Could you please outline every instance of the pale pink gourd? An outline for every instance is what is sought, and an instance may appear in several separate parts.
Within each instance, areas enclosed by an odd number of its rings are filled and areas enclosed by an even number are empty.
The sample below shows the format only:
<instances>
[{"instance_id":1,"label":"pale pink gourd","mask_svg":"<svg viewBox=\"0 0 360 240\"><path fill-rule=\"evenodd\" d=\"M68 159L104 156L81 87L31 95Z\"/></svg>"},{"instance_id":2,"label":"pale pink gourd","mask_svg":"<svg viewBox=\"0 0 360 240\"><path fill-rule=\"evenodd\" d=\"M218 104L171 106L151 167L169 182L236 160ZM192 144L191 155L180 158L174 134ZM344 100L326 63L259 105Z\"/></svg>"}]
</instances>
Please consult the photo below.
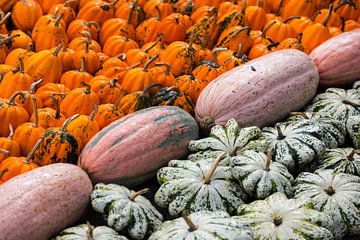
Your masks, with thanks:
<instances>
[{"instance_id":1,"label":"pale pink gourd","mask_svg":"<svg viewBox=\"0 0 360 240\"><path fill-rule=\"evenodd\" d=\"M290 112L301 110L314 96L316 92L319 80L319 75L316 66L306 54L300 51L291 49L292 50L285 50L277 51L251 61L232 70L220 76L205 87L198 99L195 110L196 118L202 130L207 131L215 124L225 124L230 118L234 118L243 127L256 125L260 127L274 123L286 117Z\"/></svg>"},{"instance_id":2,"label":"pale pink gourd","mask_svg":"<svg viewBox=\"0 0 360 240\"><path fill-rule=\"evenodd\" d=\"M92 190L92 184L86 173L81 169L75 165L69 164L58 163L35 169L11 179L0 186L0 240L18 240L22 239L41 240L48 239L59 232L63 229L72 225L83 215L87 208Z\"/></svg>"},{"instance_id":3,"label":"pale pink gourd","mask_svg":"<svg viewBox=\"0 0 360 240\"><path fill-rule=\"evenodd\" d=\"M350 85L355 81L360 79L360 29L359 29L344 33L332 38L320 45L311 52L310 56L317 66L320 76L320 85L328 87L340 87Z\"/></svg>"}]
</instances>

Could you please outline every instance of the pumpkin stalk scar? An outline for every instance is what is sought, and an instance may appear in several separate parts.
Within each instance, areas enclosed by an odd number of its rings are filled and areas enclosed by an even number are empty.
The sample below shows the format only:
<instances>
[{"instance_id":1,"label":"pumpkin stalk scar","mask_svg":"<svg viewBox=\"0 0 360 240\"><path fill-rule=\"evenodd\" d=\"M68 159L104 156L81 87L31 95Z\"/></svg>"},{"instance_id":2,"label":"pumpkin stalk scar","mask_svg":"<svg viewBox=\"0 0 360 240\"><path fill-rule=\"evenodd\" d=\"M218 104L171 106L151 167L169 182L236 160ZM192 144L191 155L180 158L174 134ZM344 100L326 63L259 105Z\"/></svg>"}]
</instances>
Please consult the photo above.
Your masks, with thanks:
<instances>
[{"instance_id":1,"label":"pumpkin stalk scar","mask_svg":"<svg viewBox=\"0 0 360 240\"><path fill-rule=\"evenodd\" d=\"M150 191L150 190L149 188L145 188L145 189L140 190L136 192L133 192L129 197L130 200L133 201L134 201L137 196L142 195Z\"/></svg>"},{"instance_id":2,"label":"pumpkin stalk scar","mask_svg":"<svg viewBox=\"0 0 360 240\"><path fill-rule=\"evenodd\" d=\"M221 160L223 160L226 154L224 151L223 153L218 156L212 165L209 171L204 178L203 181L204 184L208 184L216 169Z\"/></svg>"},{"instance_id":3,"label":"pumpkin stalk scar","mask_svg":"<svg viewBox=\"0 0 360 240\"><path fill-rule=\"evenodd\" d=\"M353 149L349 155L347 156L347 160L352 161L354 160L354 155L359 153L358 152L356 149Z\"/></svg>"},{"instance_id":4,"label":"pumpkin stalk scar","mask_svg":"<svg viewBox=\"0 0 360 240\"><path fill-rule=\"evenodd\" d=\"M280 226L282 223L282 218L278 216L274 218L274 225L276 226Z\"/></svg>"},{"instance_id":5,"label":"pumpkin stalk scar","mask_svg":"<svg viewBox=\"0 0 360 240\"><path fill-rule=\"evenodd\" d=\"M198 228L199 227L195 225L189 217L187 213L185 212L183 212L182 215L182 217L188 226L189 228L188 230L191 232L197 230Z\"/></svg>"},{"instance_id":6,"label":"pumpkin stalk scar","mask_svg":"<svg viewBox=\"0 0 360 240\"><path fill-rule=\"evenodd\" d=\"M335 191L333 187L334 186L329 185L331 186L327 186L329 187L325 190L327 194L331 196L332 195L336 192Z\"/></svg>"},{"instance_id":7,"label":"pumpkin stalk scar","mask_svg":"<svg viewBox=\"0 0 360 240\"><path fill-rule=\"evenodd\" d=\"M86 234L87 240L93 240L93 227L88 221L87 224L88 228Z\"/></svg>"}]
</instances>

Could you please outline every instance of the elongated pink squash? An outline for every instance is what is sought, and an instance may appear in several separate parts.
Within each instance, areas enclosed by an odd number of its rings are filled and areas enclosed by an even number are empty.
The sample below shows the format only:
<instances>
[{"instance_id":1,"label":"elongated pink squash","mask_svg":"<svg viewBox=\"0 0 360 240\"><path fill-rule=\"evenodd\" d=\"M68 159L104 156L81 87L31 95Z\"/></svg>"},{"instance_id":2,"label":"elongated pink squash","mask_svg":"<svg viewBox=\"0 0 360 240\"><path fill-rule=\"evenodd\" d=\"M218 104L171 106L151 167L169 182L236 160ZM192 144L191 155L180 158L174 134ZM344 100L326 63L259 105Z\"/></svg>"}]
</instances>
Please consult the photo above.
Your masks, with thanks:
<instances>
[{"instance_id":1,"label":"elongated pink squash","mask_svg":"<svg viewBox=\"0 0 360 240\"><path fill-rule=\"evenodd\" d=\"M355 80L360 80L360 29L344 33L332 38L320 45L311 52L310 56L317 66L320 76L320 85L331 87L340 87L352 84Z\"/></svg>"},{"instance_id":2,"label":"elongated pink squash","mask_svg":"<svg viewBox=\"0 0 360 240\"><path fill-rule=\"evenodd\" d=\"M87 209L92 189L92 184L86 173L77 166L70 164L57 163L39 168L13 178L6 182L0 186L0 240L23 240L27 239L36 240L50 239L49 238L63 229L72 225L80 218Z\"/></svg>"},{"instance_id":3,"label":"elongated pink squash","mask_svg":"<svg viewBox=\"0 0 360 240\"><path fill-rule=\"evenodd\" d=\"M183 158L187 153L187 148L189 141L198 138L198 127L195 120L185 111L177 107L164 106L166 107L153 107L136 112L114 122L94 136L84 148L77 164L81 167L88 173L94 183L103 182L115 182L127 186L131 186L143 183L150 177L154 176L155 171L167 164L170 160Z\"/></svg>"},{"instance_id":4,"label":"elongated pink squash","mask_svg":"<svg viewBox=\"0 0 360 240\"><path fill-rule=\"evenodd\" d=\"M312 99L316 92L319 80L319 76L316 66L307 55L300 51L296 50L280 50L251 61L232 70L220 76L205 87L198 98L195 111L196 118L203 131L207 131L215 124L224 124L231 118L235 118L238 123L242 126L253 126L255 125L260 127L274 123L287 116L290 112L300 110Z\"/></svg>"}]
</instances>

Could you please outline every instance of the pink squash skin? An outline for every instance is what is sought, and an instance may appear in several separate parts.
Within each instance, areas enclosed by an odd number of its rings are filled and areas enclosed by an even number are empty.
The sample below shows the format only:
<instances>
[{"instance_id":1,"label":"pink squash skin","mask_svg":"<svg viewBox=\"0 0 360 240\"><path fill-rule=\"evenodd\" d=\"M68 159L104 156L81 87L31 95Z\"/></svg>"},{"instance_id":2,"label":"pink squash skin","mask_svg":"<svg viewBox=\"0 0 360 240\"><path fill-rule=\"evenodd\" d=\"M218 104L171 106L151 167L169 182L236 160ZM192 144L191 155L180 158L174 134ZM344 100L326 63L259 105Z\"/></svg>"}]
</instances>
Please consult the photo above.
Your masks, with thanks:
<instances>
[{"instance_id":1,"label":"pink squash skin","mask_svg":"<svg viewBox=\"0 0 360 240\"><path fill-rule=\"evenodd\" d=\"M317 66L320 76L320 85L328 87L340 87L352 84L355 80L360 80L360 29L344 33L332 38L320 45L311 52L310 56Z\"/></svg>"},{"instance_id":2,"label":"pink squash skin","mask_svg":"<svg viewBox=\"0 0 360 240\"><path fill-rule=\"evenodd\" d=\"M83 215L87 208L92 190L92 184L86 173L81 169L75 165L62 163L57 163L50 165L41 167L11 179L0 186L0 240L43 240L48 239L55 234L75 223Z\"/></svg>"},{"instance_id":3,"label":"pink squash skin","mask_svg":"<svg viewBox=\"0 0 360 240\"><path fill-rule=\"evenodd\" d=\"M165 166L171 159L180 159L186 156L189 141L198 138L198 127L195 120L186 112L179 108L175 107L166 106L164 107L153 107L136 112L114 122L94 136L84 148L77 164L88 173L93 183L104 182L115 182L123 185L130 186L141 184L154 174L159 168Z\"/></svg>"},{"instance_id":4,"label":"pink squash skin","mask_svg":"<svg viewBox=\"0 0 360 240\"><path fill-rule=\"evenodd\" d=\"M316 92L319 80L319 76L316 66L307 55L300 51L291 49L292 50L285 50L277 51L251 61L232 70L220 76L205 87L198 99L195 110L196 118L203 131L208 131L215 124L224 124L231 118L235 118L240 125L244 127L249 126L263 126L275 123L285 117L291 112L300 110L313 98Z\"/></svg>"}]
</instances>

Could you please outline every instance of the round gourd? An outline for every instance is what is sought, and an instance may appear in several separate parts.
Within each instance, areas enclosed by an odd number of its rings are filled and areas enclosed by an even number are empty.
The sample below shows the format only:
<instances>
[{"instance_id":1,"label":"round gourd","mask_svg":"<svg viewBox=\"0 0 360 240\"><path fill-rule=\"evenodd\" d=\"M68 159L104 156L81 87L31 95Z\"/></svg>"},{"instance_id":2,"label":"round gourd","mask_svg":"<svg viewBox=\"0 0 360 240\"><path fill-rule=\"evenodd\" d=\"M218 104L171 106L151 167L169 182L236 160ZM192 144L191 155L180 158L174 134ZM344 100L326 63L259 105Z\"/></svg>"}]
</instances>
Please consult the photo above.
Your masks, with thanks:
<instances>
[{"instance_id":1,"label":"round gourd","mask_svg":"<svg viewBox=\"0 0 360 240\"><path fill-rule=\"evenodd\" d=\"M142 183L150 177L154 176L154 171L167 164L170 159L180 159L186 156L188 142L198 138L198 128L194 119L187 113L179 108L166 106L168 107L153 107L136 112L114 122L103 129L92 138L83 150L78 162L78 165L87 171L93 182L106 182L119 183L128 186Z\"/></svg>"},{"instance_id":2,"label":"round gourd","mask_svg":"<svg viewBox=\"0 0 360 240\"><path fill-rule=\"evenodd\" d=\"M360 217L358 213L360 202L360 178L349 174L340 173L336 173L331 170L319 170L314 173L302 172L295 181L295 198L299 198L311 204L317 210L325 213L333 219L334 223L332 231L336 239L340 239L346 235L349 232L353 234L360 234Z\"/></svg>"},{"instance_id":3,"label":"round gourd","mask_svg":"<svg viewBox=\"0 0 360 240\"><path fill-rule=\"evenodd\" d=\"M287 199L286 195L278 192L270 196L264 200L258 200L248 204L241 205L238 210L239 216L233 218L249 224L250 225L254 235L254 239L281 240L302 240L306 239L329 240L334 239L330 230L333 226L333 223L330 217L323 213L309 208L310 207L304 205L306 202L295 199Z\"/></svg>"},{"instance_id":4,"label":"round gourd","mask_svg":"<svg viewBox=\"0 0 360 240\"><path fill-rule=\"evenodd\" d=\"M90 199L92 188L92 184L86 173L76 166L71 164L62 164L60 163L35 169L14 178L1 185L0 190L0 239L14 240L25 239L39 240L48 239L61 230L75 223L85 212Z\"/></svg>"},{"instance_id":5,"label":"round gourd","mask_svg":"<svg viewBox=\"0 0 360 240\"><path fill-rule=\"evenodd\" d=\"M259 153L254 151L249 150L244 152L241 156L234 157L232 160L232 165L234 165L232 172L233 176L242 183L242 186L249 195L258 199L263 199L276 192L282 192L291 198L293 194L293 190L292 186L293 182L293 176L290 174L285 166L279 163L271 161L271 151L267 155L263 153Z\"/></svg>"},{"instance_id":6,"label":"round gourd","mask_svg":"<svg viewBox=\"0 0 360 240\"><path fill-rule=\"evenodd\" d=\"M182 218L178 218L173 220L164 222L159 230L150 236L149 240L160 240L164 239L171 240L190 240L195 239L218 240L253 240L252 232L247 224L242 223L238 221L233 217L230 217L228 213L220 211L200 211L187 216L184 213Z\"/></svg>"},{"instance_id":7,"label":"round gourd","mask_svg":"<svg viewBox=\"0 0 360 240\"><path fill-rule=\"evenodd\" d=\"M302 108L312 99L316 92L318 84L319 76L315 65L308 56L300 51L291 49L285 50L277 51L244 64L220 76L205 87L198 99L195 110L196 118L202 129L208 130L215 124L225 124L228 119L233 118L243 127L250 126L263 126L271 124L283 118L291 112L296 111Z\"/></svg>"},{"instance_id":8,"label":"round gourd","mask_svg":"<svg viewBox=\"0 0 360 240\"><path fill-rule=\"evenodd\" d=\"M347 121L346 124L346 128L352 141L355 148L359 149L360 147L360 116L358 115L354 115L356 116L350 116Z\"/></svg>"},{"instance_id":9,"label":"round gourd","mask_svg":"<svg viewBox=\"0 0 360 240\"><path fill-rule=\"evenodd\" d=\"M135 239L142 239L147 235L152 233L158 229L162 223L163 217L150 202L151 201L140 195L147 192L150 189L144 189L136 192L127 188L124 186L113 184L104 184L100 183L96 185L91 197L91 203L94 210L105 215L106 217L107 225L111 227L117 231L126 230L131 237Z\"/></svg>"}]
</instances>

